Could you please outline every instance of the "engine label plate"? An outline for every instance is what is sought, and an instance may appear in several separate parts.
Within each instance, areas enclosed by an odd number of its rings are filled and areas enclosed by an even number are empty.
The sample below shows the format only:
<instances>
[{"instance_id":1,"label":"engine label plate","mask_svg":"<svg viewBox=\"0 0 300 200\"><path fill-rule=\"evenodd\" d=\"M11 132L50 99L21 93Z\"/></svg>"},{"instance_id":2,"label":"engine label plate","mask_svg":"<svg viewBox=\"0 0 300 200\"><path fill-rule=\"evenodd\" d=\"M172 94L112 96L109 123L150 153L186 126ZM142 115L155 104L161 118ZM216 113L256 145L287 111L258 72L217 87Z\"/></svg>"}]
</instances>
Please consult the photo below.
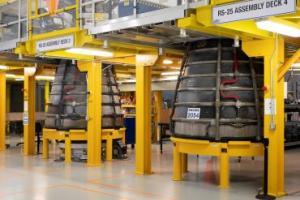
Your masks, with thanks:
<instances>
[{"instance_id":1,"label":"engine label plate","mask_svg":"<svg viewBox=\"0 0 300 200\"><path fill-rule=\"evenodd\" d=\"M190 119L200 119L201 109L199 108L188 108L187 113L187 117L185 118Z\"/></svg>"}]
</instances>

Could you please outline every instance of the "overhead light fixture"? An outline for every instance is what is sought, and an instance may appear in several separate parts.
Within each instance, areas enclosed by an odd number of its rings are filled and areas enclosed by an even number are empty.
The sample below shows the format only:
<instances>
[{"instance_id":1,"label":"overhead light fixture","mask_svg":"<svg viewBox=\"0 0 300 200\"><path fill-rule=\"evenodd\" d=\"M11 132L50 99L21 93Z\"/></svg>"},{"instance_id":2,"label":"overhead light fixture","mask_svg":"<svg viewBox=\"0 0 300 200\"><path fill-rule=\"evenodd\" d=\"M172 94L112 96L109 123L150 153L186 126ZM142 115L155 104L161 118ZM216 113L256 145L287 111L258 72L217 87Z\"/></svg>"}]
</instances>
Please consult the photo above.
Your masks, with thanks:
<instances>
[{"instance_id":1,"label":"overhead light fixture","mask_svg":"<svg viewBox=\"0 0 300 200\"><path fill-rule=\"evenodd\" d=\"M237 34L234 39L234 42L233 47L237 48L241 46L240 45L239 37Z\"/></svg>"},{"instance_id":2,"label":"overhead light fixture","mask_svg":"<svg viewBox=\"0 0 300 200\"><path fill-rule=\"evenodd\" d=\"M52 81L56 78L53 76L36 76L36 78L35 76L36 80L43 80L48 81Z\"/></svg>"},{"instance_id":3,"label":"overhead light fixture","mask_svg":"<svg viewBox=\"0 0 300 200\"><path fill-rule=\"evenodd\" d=\"M167 76L163 78L158 79L158 80L162 81L166 81L170 80L168 81L174 80L178 80L178 76L174 75L176 76Z\"/></svg>"},{"instance_id":4,"label":"overhead light fixture","mask_svg":"<svg viewBox=\"0 0 300 200\"><path fill-rule=\"evenodd\" d=\"M288 71L300 71L300 69L298 68L293 68Z\"/></svg>"},{"instance_id":5,"label":"overhead light fixture","mask_svg":"<svg viewBox=\"0 0 300 200\"><path fill-rule=\"evenodd\" d=\"M163 61L163 65L164 64L168 65L173 64L173 61L169 59L164 59Z\"/></svg>"},{"instance_id":6,"label":"overhead light fixture","mask_svg":"<svg viewBox=\"0 0 300 200\"><path fill-rule=\"evenodd\" d=\"M22 78L16 78L15 81L24 81L24 79Z\"/></svg>"},{"instance_id":7,"label":"overhead light fixture","mask_svg":"<svg viewBox=\"0 0 300 200\"><path fill-rule=\"evenodd\" d=\"M269 17L269 18L262 20L257 21L256 24L258 28L264 30L292 37L300 37L300 25L297 24L286 20L275 18L277 17Z\"/></svg>"},{"instance_id":8,"label":"overhead light fixture","mask_svg":"<svg viewBox=\"0 0 300 200\"><path fill-rule=\"evenodd\" d=\"M113 53L109 51L105 50L101 50L88 48L69 48L71 49L67 49L66 52L71 53L85 55L95 56L104 57L113 57Z\"/></svg>"},{"instance_id":9,"label":"overhead light fixture","mask_svg":"<svg viewBox=\"0 0 300 200\"><path fill-rule=\"evenodd\" d=\"M33 76L35 74L37 67L38 66L33 66L35 67L25 67L24 70L24 74L28 76Z\"/></svg>"},{"instance_id":10,"label":"overhead light fixture","mask_svg":"<svg viewBox=\"0 0 300 200\"><path fill-rule=\"evenodd\" d=\"M17 76L14 74L6 74L6 78L15 78Z\"/></svg>"},{"instance_id":11,"label":"overhead light fixture","mask_svg":"<svg viewBox=\"0 0 300 200\"><path fill-rule=\"evenodd\" d=\"M9 68L9 67L4 65L0 65L0 70L8 70Z\"/></svg>"},{"instance_id":12,"label":"overhead light fixture","mask_svg":"<svg viewBox=\"0 0 300 200\"><path fill-rule=\"evenodd\" d=\"M188 36L186 30L184 29L180 29L180 37L182 38L186 38Z\"/></svg>"},{"instance_id":13,"label":"overhead light fixture","mask_svg":"<svg viewBox=\"0 0 300 200\"><path fill-rule=\"evenodd\" d=\"M103 48L105 49L109 48L109 43L107 39L103 41Z\"/></svg>"},{"instance_id":14,"label":"overhead light fixture","mask_svg":"<svg viewBox=\"0 0 300 200\"><path fill-rule=\"evenodd\" d=\"M175 75L179 75L180 72L178 71L174 71L172 72L165 72L161 73L162 76L166 76Z\"/></svg>"},{"instance_id":15,"label":"overhead light fixture","mask_svg":"<svg viewBox=\"0 0 300 200\"><path fill-rule=\"evenodd\" d=\"M164 49L161 47L159 47L158 49L158 53L161 57L164 53Z\"/></svg>"},{"instance_id":16,"label":"overhead light fixture","mask_svg":"<svg viewBox=\"0 0 300 200\"><path fill-rule=\"evenodd\" d=\"M300 68L300 63L295 63L290 66L293 68Z\"/></svg>"},{"instance_id":17,"label":"overhead light fixture","mask_svg":"<svg viewBox=\"0 0 300 200\"><path fill-rule=\"evenodd\" d=\"M120 83L135 83L136 81L136 79L129 79L127 80L123 80L117 81Z\"/></svg>"}]
</instances>

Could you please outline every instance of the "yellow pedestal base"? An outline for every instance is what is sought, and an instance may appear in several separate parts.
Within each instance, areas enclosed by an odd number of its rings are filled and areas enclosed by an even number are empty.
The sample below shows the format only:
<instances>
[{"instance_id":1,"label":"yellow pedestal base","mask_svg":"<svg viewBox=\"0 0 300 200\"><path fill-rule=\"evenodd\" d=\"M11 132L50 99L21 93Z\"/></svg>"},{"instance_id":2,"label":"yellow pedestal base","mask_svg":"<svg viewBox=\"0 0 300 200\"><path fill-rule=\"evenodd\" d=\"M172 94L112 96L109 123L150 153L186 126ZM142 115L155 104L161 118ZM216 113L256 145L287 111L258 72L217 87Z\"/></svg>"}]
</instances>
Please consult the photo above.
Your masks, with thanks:
<instances>
[{"instance_id":1,"label":"yellow pedestal base","mask_svg":"<svg viewBox=\"0 0 300 200\"><path fill-rule=\"evenodd\" d=\"M72 160L72 149L72 141L87 141L87 132L84 130L79 130L61 131L54 129L43 129L43 159L48 159L49 157L49 140L53 140L64 141L65 143L65 163L70 163ZM106 160L110 161L112 160L113 140L116 139L121 139L125 144L125 128L122 128L118 130L110 129L103 129L102 131L101 138L98 139L101 140L106 140ZM96 155L99 156L101 155Z\"/></svg>"},{"instance_id":2,"label":"yellow pedestal base","mask_svg":"<svg viewBox=\"0 0 300 200\"><path fill-rule=\"evenodd\" d=\"M173 151L173 180L178 181L182 180L183 175L188 169L188 162L187 155L190 154L206 156L215 156L219 157L220 161L219 172L219 183L221 188L228 188L230 184L230 174L229 157L236 157L240 156L243 157L263 156L263 144L259 143L252 143L249 141L231 141L227 143L216 142L212 142L205 140L200 140L184 139L176 138L172 137L171 140L174 144Z\"/></svg>"}]
</instances>

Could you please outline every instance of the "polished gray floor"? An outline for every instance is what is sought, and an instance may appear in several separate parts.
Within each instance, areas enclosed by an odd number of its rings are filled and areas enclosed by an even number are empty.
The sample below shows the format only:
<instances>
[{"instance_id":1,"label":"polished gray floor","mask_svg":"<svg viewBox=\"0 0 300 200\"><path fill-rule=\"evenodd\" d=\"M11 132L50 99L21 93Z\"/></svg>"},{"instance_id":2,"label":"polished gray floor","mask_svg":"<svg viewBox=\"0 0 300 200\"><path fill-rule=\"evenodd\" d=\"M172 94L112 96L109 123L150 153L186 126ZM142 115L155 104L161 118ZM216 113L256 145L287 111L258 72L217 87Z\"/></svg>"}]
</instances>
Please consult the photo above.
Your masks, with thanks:
<instances>
[{"instance_id":1,"label":"polished gray floor","mask_svg":"<svg viewBox=\"0 0 300 200\"><path fill-rule=\"evenodd\" d=\"M66 165L62 162L54 161L54 154L48 161L42 160L40 156L22 157L18 148L12 148L4 153L0 153L0 200L90 200L94 199L117 200L144 200L148 199L169 200L253 200L257 190L261 187L262 177L262 167L263 163L261 159L255 159L254 161L249 158L243 158L240 164L234 157L231 161L231 189L223 190L217 187L218 177L218 162L215 158L203 157L189 156L189 173L184 177L184 181L178 182L172 181L172 148L170 144L166 144L163 155L159 154L159 145L153 145L153 174L146 176L139 176L134 174L134 151L129 149L129 158L126 160L115 160L111 162L104 162L101 167L93 168L87 168L84 163L74 163L71 165ZM289 195L280 199L287 200L300 200L300 171L300 149L286 151L286 188Z\"/></svg>"}]
</instances>

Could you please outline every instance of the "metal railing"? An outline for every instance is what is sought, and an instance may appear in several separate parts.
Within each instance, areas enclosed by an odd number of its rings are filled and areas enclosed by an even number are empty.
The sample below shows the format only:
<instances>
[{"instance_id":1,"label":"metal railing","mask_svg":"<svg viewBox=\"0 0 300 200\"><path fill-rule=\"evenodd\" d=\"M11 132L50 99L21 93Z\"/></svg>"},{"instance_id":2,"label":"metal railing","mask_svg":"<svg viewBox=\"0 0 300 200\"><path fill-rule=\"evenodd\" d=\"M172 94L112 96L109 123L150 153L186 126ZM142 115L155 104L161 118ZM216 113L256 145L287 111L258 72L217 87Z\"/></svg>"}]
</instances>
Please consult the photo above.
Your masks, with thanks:
<instances>
[{"instance_id":1,"label":"metal railing","mask_svg":"<svg viewBox=\"0 0 300 200\"><path fill-rule=\"evenodd\" d=\"M0 50L5 50L15 48L17 44L17 42L25 41L27 38L27 7L26 0L17 0L10 3L3 4L0 8Z\"/></svg>"},{"instance_id":2,"label":"metal railing","mask_svg":"<svg viewBox=\"0 0 300 200\"><path fill-rule=\"evenodd\" d=\"M80 11L81 27L89 30L91 34L103 33L127 28L155 23L176 19L183 17L186 9L209 4L208 3L208 0L80 0Z\"/></svg>"},{"instance_id":3,"label":"metal railing","mask_svg":"<svg viewBox=\"0 0 300 200\"><path fill-rule=\"evenodd\" d=\"M28 18L29 18L29 34L36 35L50 32L60 30L71 28L77 26L76 22L77 16L76 10L79 6L79 1L75 0L59 0L54 13L50 12L48 6L45 1L41 1L39 5L33 2L35 1L31 1L29 5L29 10L30 10ZM79 27L79 22L78 25Z\"/></svg>"},{"instance_id":4,"label":"metal railing","mask_svg":"<svg viewBox=\"0 0 300 200\"><path fill-rule=\"evenodd\" d=\"M49 12L47 1L43 0L17 0L13 1L7 1L8 3L0 5L0 51L7 50L15 48L18 42L22 42L31 39L35 36L59 30L66 30L70 28L87 29L90 34L95 34L102 33L161 22L176 19L183 17L186 9L203 5L207 5L208 0L60 0L54 13Z\"/></svg>"}]
</instances>

